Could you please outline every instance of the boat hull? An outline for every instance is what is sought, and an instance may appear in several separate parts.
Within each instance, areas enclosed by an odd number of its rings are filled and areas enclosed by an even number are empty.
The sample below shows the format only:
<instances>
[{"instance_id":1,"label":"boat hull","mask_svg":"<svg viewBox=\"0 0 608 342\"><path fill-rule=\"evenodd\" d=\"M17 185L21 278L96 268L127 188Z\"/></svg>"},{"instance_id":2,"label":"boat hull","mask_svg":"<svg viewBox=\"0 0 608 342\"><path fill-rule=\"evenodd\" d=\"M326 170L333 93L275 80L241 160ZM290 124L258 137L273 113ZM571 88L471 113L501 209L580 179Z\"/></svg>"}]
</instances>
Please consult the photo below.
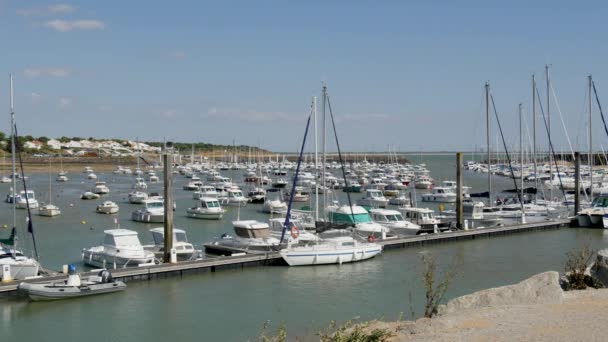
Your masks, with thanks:
<instances>
[{"instance_id":1,"label":"boat hull","mask_svg":"<svg viewBox=\"0 0 608 342\"><path fill-rule=\"evenodd\" d=\"M82 259L85 264L96 267L103 268L121 268L135 266L145 266L154 265L155 261L153 255L151 256L132 258L128 258L117 256L108 255L104 253L96 252L88 250L84 250L82 255Z\"/></svg>"},{"instance_id":2,"label":"boat hull","mask_svg":"<svg viewBox=\"0 0 608 342\"><path fill-rule=\"evenodd\" d=\"M40 301L66 299L71 298L110 293L121 291L126 289L126 284L120 281L109 283L93 284L86 286L82 286L78 287L74 286L61 286L49 284L42 284L22 283L19 287L19 291L26 293L32 301Z\"/></svg>"},{"instance_id":3,"label":"boat hull","mask_svg":"<svg viewBox=\"0 0 608 342\"><path fill-rule=\"evenodd\" d=\"M366 260L374 257L382 252L382 247L378 245L373 246L357 247L346 249L340 249L336 250L328 249L314 249L314 247L305 249L293 249L295 250L285 249L280 251L282 258L286 261L289 266L304 266L311 265L334 264L340 264Z\"/></svg>"},{"instance_id":4,"label":"boat hull","mask_svg":"<svg viewBox=\"0 0 608 342\"><path fill-rule=\"evenodd\" d=\"M223 211L209 212L207 212L191 208L187 210L187 216L191 218L199 219L214 220L220 220L223 216Z\"/></svg>"}]
</instances>

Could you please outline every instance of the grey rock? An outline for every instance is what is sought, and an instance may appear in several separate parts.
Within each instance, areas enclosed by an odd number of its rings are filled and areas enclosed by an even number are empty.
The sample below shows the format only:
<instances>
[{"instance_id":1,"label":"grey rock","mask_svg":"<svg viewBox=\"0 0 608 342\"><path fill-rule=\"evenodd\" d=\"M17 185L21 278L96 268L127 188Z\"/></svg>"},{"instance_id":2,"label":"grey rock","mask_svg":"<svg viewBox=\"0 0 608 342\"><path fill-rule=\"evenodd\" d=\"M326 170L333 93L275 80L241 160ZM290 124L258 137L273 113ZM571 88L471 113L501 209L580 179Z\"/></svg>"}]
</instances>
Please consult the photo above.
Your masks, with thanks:
<instances>
[{"instance_id":1,"label":"grey rock","mask_svg":"<svg viewBox=\"0 0 608 342\"><path fill-rule=\"evenodd\" d=\"M591 276L603 285L604 288L608 287L608 249L603 249L597 252L596 259L594 263L591 268Z\"/></svg>"},{"instance_id":2,"label":"grey rock","mask_svg":"<svg viewBox=\"0 0 608 342\"><path fill-rule=\"evenodd\" d=\"M533 276L516 284L483 290L451 300L445 305L441 305L438 310L440 315L443 315L463 310L497 306L514 305L539 304L555 304L563 302L563 291L560 285L560 277L558 272L552 271L548 271Z\"/></svg>"}]
</instances>

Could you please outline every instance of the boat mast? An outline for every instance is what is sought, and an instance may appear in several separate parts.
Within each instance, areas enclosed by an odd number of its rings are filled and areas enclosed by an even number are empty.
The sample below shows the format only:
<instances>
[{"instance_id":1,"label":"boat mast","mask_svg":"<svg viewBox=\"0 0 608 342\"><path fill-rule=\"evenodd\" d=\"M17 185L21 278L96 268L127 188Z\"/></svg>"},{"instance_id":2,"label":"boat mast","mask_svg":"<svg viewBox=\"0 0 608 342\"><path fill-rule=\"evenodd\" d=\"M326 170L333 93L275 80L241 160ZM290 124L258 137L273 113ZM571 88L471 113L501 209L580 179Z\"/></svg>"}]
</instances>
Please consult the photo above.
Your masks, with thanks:
<instances>
[{"instance_id":1,"label":"boat mast","mask_svg":"<svg viewBox=\"0 0 608 342\"><path fill-rule=\"evenodd\" d=\"M487 155L488 177L488 204L492 207L492 196L491 167L492 163L491 162L490 139L490 132L489 109L489 92L490 86L487 81L485 85L486 109L486 133Z\"/></svg>"},{"instance_id":2,"label":"boat mast","mask_svg":"<svg viewBox=\"0 0 608 342\"><path fill-rule=\"evenodd\" d=\"M592 92L592 76L590 75L588 76L589 98L588 108L589 122L589 159L588 157L589 167L590 182L589 191L590 201L594 200L593 199L593 170L594 158L592 150Z\"/></svg>"},{"instance_id":3,"label":"boat mast","mask_svg":"<svg viewBox=\"0 0 608 342\"><path fill-rule=\"evenodd\" d=\"M524 195L523 168L524 162L523 141L523 127L522 123L523 119L522 112L522 105L520 102L519 107L519 118L520 148L520 175L521 193L520 200L523 201ZM522 211L522 220L524 213L522 209Z\"/></svg>"},{"instance_id":4,"label":"boat mast","mask_svg":"<svg viewBox=\"0 0 608 342\"><path fill-rule=\"evenodd\" d=\"M13 228L16 228L16 172L15 163L16 165L15 156L15 115L14 111L13 88L13 79L12 74L9 75L10 83L10 103L11 125L11 147L12 179L12 200L13 222ZM13 247L14 247L13 253L15 253L17 246L17 239L15 239Z\"/></svg>"},{"instance_id":5,"label":"boat mast","mask_svg":"<svg viewBox=\"0 0 608 342\"><path fill-rule=\"evenodd\" d=\"M322 125L323 129L322 150L323 155L322 164L322 178L321 178L323 189L323 208L325 213L327 206L327 197L325 185L325 178L326 156L326 116L327 94L327 88L325 84L323 84L322 91L323 105L322 109L323 123ZM317 185L317 191L320 189Z\"/></svg>"},{"instance_id":6,"label":"boat mast","mask_svg":"<svg viewBox=\"0 0 608 342\"><path fill-rule=\"evenodd\" d=\"M535 186L535 204L537 200L538 186L538 174L537 170L536 143L536 93L535 88L536 90L536 83L535 76L533 73L532 78L532 90L533 100L532 105L533 127L533 156L534 164Z\"/></svg>"},{"instance_id":7,"label":"boat mast","mask_svg":"<svg viewBox=\"0 0 608 342\"><path fill-rule=\"evenodd\" d=\"M315 168L315 172L318 172L318 157L317 134L317 128L318 130L317 121L317 113L316 96L313 96L312 101L312 105L314 124L314 141L315 155L314 164ZM319 210L318 184L317 183L315 194L315 221L319 220L318 216ZM318 183L318 178L317 181Z\"/></svg>"},{"instance_id":8,"label":"boat mast","mask_svg":"<svg viewBox=\"0 0 608 342\"><path fill-rule=\"evenodd\" d=\"M546 65L545 68L547 96L546 98L547 104L547 122L548 126L547 131L548 131L549 149L549 169L551 177L550 178L553 183L553 176L552 169L553 157L551 149L551 131L550 108L550 94L549 89L550 85L549 72L549 65ZM551 184L550 189L550 196L549 200L553 200L553 184Z\"/></svg>"},{"instance_id":9,"label":"boat mast","mask_svg":"<svg viewBox=\"0 0 608 342\"><path fill-rule=\"evenodd\" d=\"M51 169L52 171L51 164L51 157L49 157L49 204L52 204L52 186Z\"/></svg>"}]
</instances>

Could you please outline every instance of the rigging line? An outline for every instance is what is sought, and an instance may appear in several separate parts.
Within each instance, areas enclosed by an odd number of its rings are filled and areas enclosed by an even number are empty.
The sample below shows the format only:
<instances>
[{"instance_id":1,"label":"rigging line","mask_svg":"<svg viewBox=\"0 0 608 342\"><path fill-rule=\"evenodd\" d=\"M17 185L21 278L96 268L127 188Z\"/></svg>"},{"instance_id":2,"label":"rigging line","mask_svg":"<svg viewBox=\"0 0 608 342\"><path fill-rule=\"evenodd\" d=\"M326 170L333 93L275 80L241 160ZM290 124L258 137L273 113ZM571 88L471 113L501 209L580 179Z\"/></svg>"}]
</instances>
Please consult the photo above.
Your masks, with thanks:
<instances>
[{"instance_id":1,"label":"rigging line","mask_svg":"<svg viewBox=\"0 0 608 342\"><path fill-rule=\"evenodd\" d=\"M573 159L574 159L574 151L570 140L569 135L564 122L560 106L557 100L557 96L553 87L553 83L550 83L550 88L553 95L554 102L558 111L560 118L561 123L564 130L565 134Z\"/></svg>"},{"instance_id":2,"label":"rigging line","mask_svg":"<svg viewBox=\"0 0 608 342\"><path fill-rule=\"evenodd\" d=\"M19 160L20 167L23 186L25 193L26 204L27 210L28 232L32 235L33 247L34 247L35 259L39 260L35 236L32 219L31 210L29 203L29 201L26 184L23 164L21 152L22 151L22 147L18 140L19 134L18 136L17 127L15 123L14 125L15 139L16 143L17 153ZM15 177L15 175L12 176ZM12 199L15 200L15 198Z\"/></svg>"},{"instance_id":3,"label":"rigging line","mask_svg":"<svg viewBox=\"0 0 608 342\"><path fill-rule=\"evenodd\" d=\"M278 250L284 239L285 233L289 225L289 223L293 201L294 196L296 188L297 180L299 173L302 159L302 155L305 147L306 139L308 132L312 114L312 110L308 117L305 131L300 151L297 162L296 172L295 172L292 184L292 188L290 192L290 197L289 199L287 211L279 245L277 247Z\"/></svg>"},{"instance_id":4,"label":"rigging line","mask_svg":"<svg viewBox=\"0 0 608 342\"><path fill-rule=\"evenodd\" d=\"M524 214L523 200L521 194L518 189L516 178L514 175L514 173L510 156L506 143L498 115L495 104L494 98L492 93L490 93L490 97L497 124L502 140L505 151L506 156L513 181L515 188L521 206L522 214L523 216ZM491 202L491 197L490 200Z\"/></svg>"},{"instance_id":5,"label":"rigging line","mask_svg":"<svg viewBox=\"0 0 608 342\"><path fill-rule=\"evenodd\" d=\"M608 136L608 128L606 122L601 105L597 92L594 81L592 81L592 85L596 100L601 116L605 130L605 131Z\"/></svg>"},{"instance_id":6,"label":"rigging line","mask_svg":"<svg viewBox=\"0 0 608 342\"><path fill-rule=\"evenodd\" d=\"M337 131L335 123L329 95L327 95L327 99L328 107L333 128L335 138L337 147L338 155L342 173L345 184L346 186L346 178L344 164L338 139ZM353 209L352 204L350 192L346 191L348 202L350 208L351 214L353 221L353 223L356 227L356 222Z\"/></svg>"},{"instance_id":7,"label":"rigging line","mask_svg":"<svg viewBox=\"0 0 608 342\"><path fill-rule=\"evenodd\" d=\"M557 162L557 160L554 148L552 141L549 135L549 129L547 121L542 104L539 100L539 106L543 119L543 121L548 137L549 146L550 150L549 152L552 157L553 155L553 161L555 165L562 193L562 194L566 199L566 194L564 189L562 180L561 176ZM536 92L539 97L539 92L537 86L536 88ZM550 164L549 170L551 170L551 166ZM552 181L552 174L551 176L551 183ZM585 190L585 196L588 196L586 195L586 191Z\"/></svg>"}]
</instances>

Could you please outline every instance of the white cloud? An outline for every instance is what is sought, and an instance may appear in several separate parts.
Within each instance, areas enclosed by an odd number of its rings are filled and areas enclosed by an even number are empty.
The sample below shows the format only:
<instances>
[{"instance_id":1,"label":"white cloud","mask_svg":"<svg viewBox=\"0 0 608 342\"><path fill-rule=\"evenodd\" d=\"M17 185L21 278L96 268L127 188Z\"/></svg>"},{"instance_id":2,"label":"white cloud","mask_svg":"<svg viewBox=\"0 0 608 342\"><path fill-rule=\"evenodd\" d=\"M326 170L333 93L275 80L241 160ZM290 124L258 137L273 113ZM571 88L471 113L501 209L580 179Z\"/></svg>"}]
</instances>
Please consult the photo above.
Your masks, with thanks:
<instances>
[{"instance_id":1,"label":"white cloud","mask_svg":"<svg viewBox=\"0 0 608 342\"><path fill-rule=\"evenodd\" d=\"M63 14L70 13L74 12L76 8L74 6L67 4L56 4L54 5L50 5L48 8L49 12L53 14Z\"/></svg>"},{"instance_id":2,"label":"white cloud","mask_svg":"<svg viewBox=\"0 0 608 342\"><path fill-rule=\"evenodd\" d=\"M42 16L55 15L68 14L73 12L77 9L75 6L68 4L56 4L43 7L36 7L19 9L15 12L20 15L25 17L36 16Z\"/></svg>"},{"instance_id":3,"label":"white cloud","mask_svg":"<svg viewBox=\"0 0 608 342\"><path fill-rule=\"evenodd\" d=\"M30 100L32 104L36 104L40 101L41 97L41 95L39 93L33 92L30 95Z\"/></svg>"},{"instance_id":4,"label":"white cloud","mask_svg":"<svg viewBox=\"0 0 608 342\"><path fill-rule=\"evenodd\" d=\"M48 21L43 25L45 26L59 32L67 32L75 30L104 30L105 26L104 22L97 20L64 20L57 19Z\"/></svg>"},{"instance_id":5,"label":"white cloud","mask_svg":"<svg viewBox=\"0 0 608 342\"><path fill-rule=\"evenodd\" d=\"M203 117L214 118L228 118L237 119L242 121L253 122L285 121L292 122L298 122L304 120L305 115L298 116L283 112L260 111L252 110L244 110L232 108L222 108L212 107L208 109L207 113L202 115Z\"/></svg>"},{"instance_id":6,"label":"white cloud","mask_svg":"<svg viewBox=\"0 0 608 342\"><path fill-rule=\"evenodd\" d=\"M62 97L59 100L59 104L57 105L61 108L66 108L72 105L72 99L71 99L67 97Z\"/></svg>"},{"instance_id":7,"label":"white cloud","mask_svg":"<svg viewBox=\"0 0 608 342\"><path fill-rule=\"evenodd\" d=\"M49 67L29 67L31 68L26 68L23 72L27 78L35 78L43 76L56 77L65 77L69 76L71 72L67 68Z\"/></svg>"}]
</instances>

